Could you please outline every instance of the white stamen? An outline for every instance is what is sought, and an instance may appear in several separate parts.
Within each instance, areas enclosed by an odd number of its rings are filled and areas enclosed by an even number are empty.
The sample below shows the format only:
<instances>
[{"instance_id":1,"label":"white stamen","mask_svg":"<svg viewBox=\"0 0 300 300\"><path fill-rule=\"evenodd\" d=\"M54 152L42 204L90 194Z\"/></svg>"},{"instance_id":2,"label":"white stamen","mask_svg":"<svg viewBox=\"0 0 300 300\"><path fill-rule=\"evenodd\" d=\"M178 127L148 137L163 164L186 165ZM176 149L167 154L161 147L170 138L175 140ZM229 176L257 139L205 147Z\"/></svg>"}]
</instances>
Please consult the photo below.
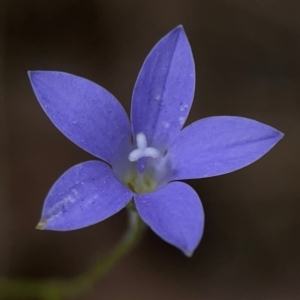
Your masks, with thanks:
<instances>
[{"instance_id":1,"label":"white stamen","mask_svg":"<svg viewBox=\"0 0 300 300\"><path fill-rule=\"evenodd\" d=\"M149 147L145 149L144 152L144 156L147 157L158 158L160 154L160 152L156 149L152 147Z\"/></svg>"},{"instance_id":2,"label":"white stamen","mask_svg":"<svg viewBox=\"0 0 300 300\"><path fill-rule=\"evenodd\" d=\"M155 148L151 147L147 147L147 143L146 136L145 137L144 133L138 133L136 137L137 147L138 148L132 151L131 151L128 157L128 159L132 162L136 161L141 158L144 157L148 157L157 158L160 156L160 152Z\"/></svg>"},{"instance_id":3,"label":"white stamen","mask_svg":"<svg viewBox=\"0 0 300 300\"><path fill-rule=\"evenodd\" d=\"M136 149L132 151L129 155L128 159L133 162L134 161L136 161L144 156L143 154L143 150L139 149Z\"/></svg>"},{"instance_id":4,"label":"white stamen","mask_svg":"<svg viewBox=\"0 0 300 300\"><path fill-rule=\"evenodd\" d=\"M146 136L142 133L138 133L136 137L136 140L138 149L142 149L142 150L147 148L147 143Z\"/></svg>"}]
</instances>

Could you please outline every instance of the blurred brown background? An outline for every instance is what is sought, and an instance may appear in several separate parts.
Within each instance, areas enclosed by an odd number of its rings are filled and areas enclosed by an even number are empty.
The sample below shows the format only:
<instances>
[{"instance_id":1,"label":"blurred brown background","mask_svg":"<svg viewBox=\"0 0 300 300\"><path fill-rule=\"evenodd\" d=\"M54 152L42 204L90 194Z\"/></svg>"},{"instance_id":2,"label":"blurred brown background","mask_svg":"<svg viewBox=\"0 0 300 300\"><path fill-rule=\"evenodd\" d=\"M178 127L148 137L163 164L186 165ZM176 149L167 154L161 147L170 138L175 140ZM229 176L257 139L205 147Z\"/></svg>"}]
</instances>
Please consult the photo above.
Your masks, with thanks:
<instances>
[{"instance_id":1,"label":"blurred brown background","mask_svg":"<svg viewBox=\"0 0 300 300\"><path fill-rule=\"evenodd\" d=\"M82 299L130 300L183 300L270 299L281 300L300 299L300 160L300 2L296 0L154 0L150 1L136 0L26 0L0 0L0 266L0 273L10 277L71 277L84 271L92 262L95 255L109 250L123 233L126 221L124 212L87 229L67 233L38 231L34 228L39 219L44 199L53 182L68 168L75 164L93 158L65 138L51 123L41 109L32 91L26 74L27 70L58 70L72 73L91 79L111 91L122 103L129 112L132 89L139 70L147 54L157 41L179 23L184 25L193 50L197 73L197 90L189 122L211 115L235 115L249 117L274 126L285 133L285 138L267 155L253 165L231 174L214 178L189 181L201 197L206 213L206 228L202 242L191 259L186 258L176 249L168 245L149 231L136 250L124 259Z\"/></svg>"}]
</instances>

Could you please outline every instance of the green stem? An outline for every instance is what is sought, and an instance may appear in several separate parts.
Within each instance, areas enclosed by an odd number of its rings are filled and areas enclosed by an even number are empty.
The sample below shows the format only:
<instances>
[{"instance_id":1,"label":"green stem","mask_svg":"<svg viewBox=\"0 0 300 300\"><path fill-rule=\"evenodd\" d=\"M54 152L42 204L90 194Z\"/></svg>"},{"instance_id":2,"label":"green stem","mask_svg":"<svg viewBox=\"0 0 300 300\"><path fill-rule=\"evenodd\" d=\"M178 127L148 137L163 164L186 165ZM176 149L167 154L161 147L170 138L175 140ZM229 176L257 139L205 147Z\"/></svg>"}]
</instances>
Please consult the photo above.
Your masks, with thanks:
<instances>
[{"instance_id":1,"label":"green stem","mask_svg":"<svg viewBox=\"0 0 300 300\"><path fill-rule=\"evenodd\" d=\"M22 299L41 298L47 300L60 300L66 297L75 297L80 295L90 289L95 282L102 277L124 256L136 245L144 231L145 225L135 211L128 209L129 219L129 224L128 229L123 238L110 253L105 256L107 257L99 257L93 267L84 274L69 280L46 281L38 280L12 279L0 278L0 297L7 299Z\"/></svg>"}]
</instances>

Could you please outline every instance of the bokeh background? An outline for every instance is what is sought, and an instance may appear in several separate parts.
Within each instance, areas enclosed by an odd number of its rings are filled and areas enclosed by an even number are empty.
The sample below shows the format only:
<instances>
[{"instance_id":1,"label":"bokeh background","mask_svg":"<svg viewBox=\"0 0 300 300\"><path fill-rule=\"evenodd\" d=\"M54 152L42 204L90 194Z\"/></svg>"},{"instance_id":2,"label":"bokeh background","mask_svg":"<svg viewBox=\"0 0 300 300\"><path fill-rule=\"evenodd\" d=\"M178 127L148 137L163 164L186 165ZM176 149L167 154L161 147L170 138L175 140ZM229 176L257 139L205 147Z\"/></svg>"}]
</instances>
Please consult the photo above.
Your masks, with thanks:
<instances>
[{"instance_id":1,"label":"bokeh background","mask_svg":"<svg viewBox=\"0 0 300 300\"><path fill-rule=\"evenodd\" d=\"M115 95L129 112L132 91L137 75L145 57L156 42L178 24L184 25L192 47L196 64L197 84L195 99L188 123L200 118L215 115L235 115L249 117L271 125L285 133L285 138L267 155L253 165L228 175L207 179L189 181L201 197L206 215L206 226L203 240L192 258L187 258L149 231L136 249L80 299L130 300L188 300L265 299L283 300L300 299L300 160L300 2L296 0L154 0L150 1L136 0L0 0L0 274L14 278L68 278L81 273L91 265L96 254L108 252L123 234L126 224L126 216L123 212L101 223L82 230L67 233L40 231L34 229L39 219L44 199L53 182L67 169L75 164L93 158L64 137L50 122L40 107L32 91L26 74L27 70L58 70L73 73L90 79L105 87Z\"/></svg>"}]
</instances>

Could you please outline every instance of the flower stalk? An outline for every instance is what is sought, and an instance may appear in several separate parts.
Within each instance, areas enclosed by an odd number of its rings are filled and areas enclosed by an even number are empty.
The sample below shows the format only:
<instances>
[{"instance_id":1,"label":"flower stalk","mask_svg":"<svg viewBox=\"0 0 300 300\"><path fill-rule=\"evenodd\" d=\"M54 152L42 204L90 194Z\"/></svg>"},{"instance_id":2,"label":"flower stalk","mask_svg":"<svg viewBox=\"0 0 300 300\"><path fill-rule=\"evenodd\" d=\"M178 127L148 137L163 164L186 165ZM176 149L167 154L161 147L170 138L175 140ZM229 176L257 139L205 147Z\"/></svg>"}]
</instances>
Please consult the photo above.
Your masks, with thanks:
<instances>
[{"instance_id":1,"label":"flower stalk","mask_svg":"<svg viewBox=\"0 0 300 300\"><path fill-rule=\"evenodd\" d=\"M140 239L145 229L145 225L136 212L131 209L127 209L128 215L128 227L125 234L119 243L115 246L113 250L104 257L100 255L93 266L83 274L69 280L54 280L48 281L44 280L24 279L12 279L0 278L0 295L5 299L25 299L40 298L46 300L61 300L70 297L77 297L90 289L95 283L98 280L108 273L115 265L115 264L135 247Z\"/></svg>"}]
</instances>

